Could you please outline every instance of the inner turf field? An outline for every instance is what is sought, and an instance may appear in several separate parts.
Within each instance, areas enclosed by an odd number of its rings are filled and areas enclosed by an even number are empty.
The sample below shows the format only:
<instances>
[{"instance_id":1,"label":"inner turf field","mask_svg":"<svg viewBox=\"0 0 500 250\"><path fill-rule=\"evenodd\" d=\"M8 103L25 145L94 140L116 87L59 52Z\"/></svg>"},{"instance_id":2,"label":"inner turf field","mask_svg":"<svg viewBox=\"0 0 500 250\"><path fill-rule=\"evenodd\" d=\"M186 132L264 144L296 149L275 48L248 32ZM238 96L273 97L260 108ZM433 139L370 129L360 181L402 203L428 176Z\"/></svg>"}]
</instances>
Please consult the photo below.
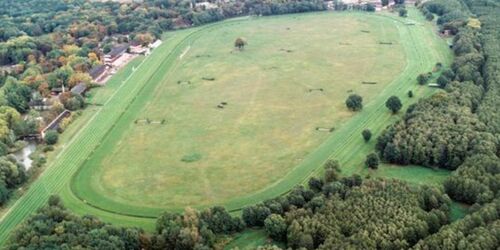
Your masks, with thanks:
<instances>
[{"instance_id":1,"label":"inner turf field","mask_svg":"<svg viewBox=\"0 0 500 250\"><path fill-rule=\"evenodd\" d=\"M151 229L158 214L165 210L180 210L186 206L202 207L219 204L234 212L243 207L284 193L310 176L319 173L321 165L329 158L339 159L344 164L343 174L368 173L362 163L366 154L373 150L373 143L363 143L360 132L369 127L376 135L399 116L392 116L383 104L390 95L399 95L405 106L435 91L426 87L417 86L415 79L418 74L432 70L435 62L450 63L450 54L446 43L435 35L435 30L411 9L409 19L403 19L387 14L345 13L316 13L260 18L235 19L201 27L166 34L164 43L146 58L139 58L113 77L106 87L97 90L89 102L99 105L91 106L76 123L79 129L70 134L63 134L58 149L50 155L47 169L0 220L0 242L4 242L9 232L27 216L45 203L49 194L60 194L65 205L78 214L91 214L118 225L139 226ZM375 176L385 173L417 182L423 182L436 174L432 170L413 168L419 175L418 181L403 173L406 169L387 166L371 174ZM357 93L364 97L365 108L359 113L348 112L343 103L350 93ZM233 50L233 41L241 36L249 42L243 52ZM405 94L412 89L417 98L408 99ZM336 129L332 132L316 131L316 127ZM223 109L215 107L222 102L227 102ZM363 80L378 84L362 84ZM379 42L393 42L384 46ZM325 91L307 91L320 88ZM406 25L411 21L417 25Z\"/></svg>"},{"instance_id":2,"label":"inner turf field","mask_svg":"<svg viewBox=\"0 0 500 250\"><path fill-rule=\"evenodd\" d=\"M84 199L96 205L107 206L106 201L157 208L181 209L187 206L204 206L214 204L223 204L234 197L255 192L279 180L330 135L328 129L337 127L354 114L345 108L344 101L350 93L358 93L369 103L406 67L406 60L396 27L390 20L352 15L327 15L321 14L273 18L266 18L223 26L205 34L185 47L174 64L160 69L161 78L152 91L139 94L140 108L129 110L127 116L118 121L118 129L114 129L76 177L75 190ZM243 51L234 50L233 44L236 37L244 37L249 43ZM380 41L392 41L394 45L379 45ZM362 84L363 80L378 84ZM328 131L317 131L317 127L324 128Z\"/></svg>"}]
</instances>

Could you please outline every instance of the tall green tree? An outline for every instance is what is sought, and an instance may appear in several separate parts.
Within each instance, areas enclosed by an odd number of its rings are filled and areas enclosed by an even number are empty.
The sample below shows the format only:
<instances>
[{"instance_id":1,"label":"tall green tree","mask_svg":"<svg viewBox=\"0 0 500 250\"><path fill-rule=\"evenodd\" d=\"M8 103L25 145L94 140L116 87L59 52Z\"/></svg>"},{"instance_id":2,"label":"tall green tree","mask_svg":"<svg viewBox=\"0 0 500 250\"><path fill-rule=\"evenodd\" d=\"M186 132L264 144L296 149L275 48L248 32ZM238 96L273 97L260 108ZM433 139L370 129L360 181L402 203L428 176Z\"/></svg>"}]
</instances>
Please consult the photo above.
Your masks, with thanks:
<instances>
[{"instance_id":1,"label":"tall green tree","mask_svg":"<svg viewBox=\"0 0 500 250\"><path fill-rule=\"evenodd\" d=\"M393 96L389 97L385 104L387 108L391 110L391 112L395 114L396 113L402 108L402 104L400 98L396 96Z\"/></svg>"},{"instance_id":2,"label":"tall green tree","mask_svg":"<svg viewBox=\"0 0 500 250\"><path fill-rule=\"evenodd\" d=\"M372 134L371 130L367 129L364 129L362 132L362 136L365 141L366 142L367 142L371 139L372 135Z\"/></svg>"},{"instance_id":3,"label":"tall green tree","mask_svg":"<svg viewBox=\"0 0 500 250\"><path fill-rule=\"evenodd\" d=\"M347 108L353 111L358 111L362 109L363 108L363 104L362 103L363 99L360 95L354 94L350 94L352 95L349 95L345 102Z\"/></svg>"},{"instance_id":4,"label":"tall green tree","mask_svg":"<svg viewBox=\"0 0 500 250\"><path fill-rule=\"evenodd\" d=\"M365 161L365 165L370 168L375 169L377 169L379 164L379 158L377 154L375 153L371 153L369 154L368 154Z\"/></svg>"},{"instance_id":5,"label":"tall green tree","mask_svg":"<svg viewBox=\"0 0 500 250\"><path fill-rule=\"evenodd\" d=\"M280 215L276 214L272 214L266 218L264 222L264 225L265 229L269 236L275 240L279 241L283 241L286 237L287 229L287 225L284 218Z\"/></svg>"}]
</instances>

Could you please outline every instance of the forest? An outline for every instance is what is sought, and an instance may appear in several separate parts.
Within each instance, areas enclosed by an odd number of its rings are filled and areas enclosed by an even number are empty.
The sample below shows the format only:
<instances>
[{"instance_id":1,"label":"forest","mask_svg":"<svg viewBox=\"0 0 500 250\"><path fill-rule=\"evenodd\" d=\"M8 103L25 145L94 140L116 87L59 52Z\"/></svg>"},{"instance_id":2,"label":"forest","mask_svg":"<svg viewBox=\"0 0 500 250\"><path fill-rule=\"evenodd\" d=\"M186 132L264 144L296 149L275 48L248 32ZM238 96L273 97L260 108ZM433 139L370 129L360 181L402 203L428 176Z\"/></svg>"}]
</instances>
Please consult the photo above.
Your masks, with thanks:
<instances>
[{"instance_id":1,"label":"forest","mask_svg":"<svg viewBox=\"0 0 500 250\"><path fill-rule=\"evenodd\" d=\"M498 108L500 104L498 97L500 85L499 69L500 65L500 57L498 25L500 21L498 15L498 1L466 1L477 18L467 18L467 11L456 1L431 1L423 4L423 11L440 15L437 21L443 29L457 30L453 43L453 49L455 56L451 71L445 72L439 79L443 79L445 91L423 100L408 108L403 119L388 127L378 139L376 147L383 159L388 162L404 165L412 164L456 170L444 185L447 193L455 200L471 204L477 203L482 204L490 202L498 196L500 181L500 160L498 156L500 147L499 135L500 129L499 124L500 120Z\"/></svg>"},{"instance_id":2,"label":"forest","mask_svg":"<svg viewBox=\"0 0 500 250\"><path fill-rule=\"evenodd\" d=\"M52 196L49 200L48 205L40 210L14 232L7 249L29 248L34 249L60 248L127 249L221 249L227 237L246 228L262 228L274 242L282 242L292 249L444 249L496 249L499 243L498 234L500 214L500 204L497 200L482 206L474 206L470 214L461 220L451 223L449 215L451 199L439 187L413 186L399 180L364 179L358 175L340 178L340 167L336 161L331 160L324 165L324 175L320 178L310 178L307 187L299 186L286 195L245 208L241 217L232 217L223 207L214 207L199 211L187 207L183 214L166 212L158 218L155 233L146 233L142 229L117 227L102 222L97 218L90 216L79 217L66 210L58 197ZM280 249L274 245L268 249Z\"/></svg>"},{"instance_id":3,"label":"forest","mask_svg":"<svg viewBox=\"0 0 500 250\"><path fill-rule=\"evenodd\" d=\"M148 233L136 228L120 228L102 222L96 218L88 216L79 217L67 211L57 197L51 197L48 205L37 212L14 233L7 249L31 248L156 249L209 249L220 248L225 238L246 228L261 228L275 241L293 249L497 249L500 244L500 110L500 14L500 0L430 0L418 6L430 22L436 17L441 31L448 31L454 35L452 48L455 56L451 69L444 72L436 81L444 90L409 107L401 119L388 127L377 139L376 150L382 161L402 165L417 164L432 168L443 168L453 171L442 187L414 186L401 181L364 178L357 175L341 177L339 162L332 160L325 163L323 176L310 178L306 187L298 186L287 194L243 209L241 217L232 217L223 207L214 207L199 211L188 208L181 214L165 212L157 221L156 232ZM163 30L213 21L240 14L277 14L324 9L322 2L295 3L235 2L222 8L222 17L205 10L190 11L185 2L147 1L142 5L123 10L112 3L87 4L83 1L73 1L70 6L62 1L52 0L51 10L38 13L25 13L21 3L8 12L16 14L1 22L12 23L0 32L4 40L27 39L25 27L12 20L38 14L76 12L88 10L88 22L71 23L96 30L104 21L97 17L91 18L92 6L99 6L100 11L117 11L117 18L109 16L109 28L115 27L117 32L141 32L146 29L152 37L157 37ZM12 134L16 126L14 120L24 111L16 107L0 109L0 125L4 121L5 134ZM23 174L15 172L15 164L5 159L6 168L0 168L4 182L16 176L6 187L14 187L22 182ZM451 200L470 205L468 215L457 221L450 221ZM72 30L70 26L46 24L31 31L41 36L55 34L62 29ZM135 19L145 8L152 8L143 15L148 24L145 29L133 29L137 26L124 24ZM3 57L7 65L17 59L25 60L23 52L17 57ZM75 39L76 35L65 34L58 40ZM21 87L13 92L22 97L25 92ZM97 43L103 42L89 35ZM149 16L156 12L156 18Z\"/></svg>"},{"instance_id":4,"label":"forest","mask_svg":"<svg viewBox=\"0 0 500 250\"><path fill-rule=\"evenodd\" d=\"M388 127L378 139L376 147L382 158L386 161L403 165L412 164L419 164L429 167L447 168L454 171L444 184L445 191L452 199L472 205L472 214L464 219L443 227L440 231L418 243L415 249L443 249L441 247L467 249L489 249L500 244L497 233L499 228L498 214L500 175L500 136L500 118L498 108L500 104L500 31L500 1L480 0L451 1L435 0L422 4L423 13L432 13L439 16L437 21L442 30L446 29L456 34L453 41L453 49L455 56L451 71L446 72L440 78L445 91L408 108L403 119Z\"/></svg>"},{"instance_id":5,"label":"forest","mask_svg":"<svg viewBox=\"0 0 500 250\"><path fill-rule=\"evenodd\" d=\"M151 235L139 229L127 229L114 227L89 216L77 217L66 210L57 197L51 197L47 206L41 209L21 227L13 235L8 249L18 249L22 247L36 248L65 247L79 247L99 249L210 249L217 248L222 235L229 235L242 230L246 227L263 227L273 240L287 242L288 247L312 249L332 249L332 247L397 249L410 247L427 236L438 231L440 227L448 223L448 216L450 200L440 189L428 187L412 187L403 182L394 180L364 180L358 176L339 178L335 161L325 165L326 173L322 179L312 178L307 188L299 186L287 195L245 208L241 217L231 217L223 207L215 207L199 211L187 207L183 215L165 212L157 221L156 232Z\"/></svg>"}]
</instances>

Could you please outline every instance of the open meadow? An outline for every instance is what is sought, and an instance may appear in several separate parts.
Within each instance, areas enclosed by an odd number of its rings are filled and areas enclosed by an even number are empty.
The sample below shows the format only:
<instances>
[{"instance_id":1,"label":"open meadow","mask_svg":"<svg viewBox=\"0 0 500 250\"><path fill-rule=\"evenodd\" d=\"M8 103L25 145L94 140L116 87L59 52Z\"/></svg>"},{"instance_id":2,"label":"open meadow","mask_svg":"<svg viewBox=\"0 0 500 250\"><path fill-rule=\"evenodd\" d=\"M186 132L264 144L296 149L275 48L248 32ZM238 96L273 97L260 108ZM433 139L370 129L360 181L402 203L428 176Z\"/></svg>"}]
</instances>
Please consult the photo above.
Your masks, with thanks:
<instances>
[{"instance_id":1,"label":"open meadow","mask_svg":"<svg viewBox=\"0 0 500 250\"><path fill-rule=\"evenodd\" d=\"M189 44L173 65L160 69L161 81L148 83L157 86L138 95L134 105L116 124L117 129L113 129L75 178L74 190L83 199L98 206L115 207L111 202L163 209L182 209L187 206L207 206L213 204L221 204L242 194L249 194L278 181L340 126L355 114L346 109L344 101L350 93L358 93L369 103L406 67L406 59L396 26L391 21L368 16L320 14L259 19L220 27ZM249 43L243 51L235 50L232 45L236 37L244 37ZM380 45L379 41L391 41L393 45ZM361 84L364 80L378 84Z\"/></svg>"},{"instance_id":2,"label":"open meadow","mask_svg":"<svg viewBox=\"0 0 500 250\"><path fill-rule=\"evenodd\" d=\"M0 225L0 241L4 241L9 231L44 203L50 194L59 193L66 207L80 214L91 214L118 225L137 226L152 229L157 215L164 210L180 211L187 206L199 208L214 205L222 205L235 212L244 206L283 194L312 175L321 173L321 166L327 159L336 158L346 167L341 173L348 175L355 173L381 175L369 172L363 165L364 158L373 148L374 139L369 143L362 143L361 130L370 128L376 137L383 128L399 116L390 114L384 103L391 94L399 96L405 106L436 91L425 86L418 86L415 79L418 74L430 71L437 62L449 64L451 57L445 41L439 38L430 24L425 24L421 16L412 9L408 20L385 14L370 14L354 12L336 13L316 13L259 18L242 18L165 34L165 42L149 56L137 59L111 79L109 85L99 90L92 98L92 115L84 112L85 122L70 138L63 138L62 147L51 156L48 168L4 216ZM382 165L379 172L411 181L415 174L421 180L433 175L433 170L412 167L411 174L403 173L404 169ZM346 109L344 101L351 92L363 96L364 109L354 114ZM233 49L234 39L242 36L248 43L242 52ZM411 89L417 97L410 99L405 95ZM428 182L443 180L438 177Z\"/></svg>"}]
</instances>

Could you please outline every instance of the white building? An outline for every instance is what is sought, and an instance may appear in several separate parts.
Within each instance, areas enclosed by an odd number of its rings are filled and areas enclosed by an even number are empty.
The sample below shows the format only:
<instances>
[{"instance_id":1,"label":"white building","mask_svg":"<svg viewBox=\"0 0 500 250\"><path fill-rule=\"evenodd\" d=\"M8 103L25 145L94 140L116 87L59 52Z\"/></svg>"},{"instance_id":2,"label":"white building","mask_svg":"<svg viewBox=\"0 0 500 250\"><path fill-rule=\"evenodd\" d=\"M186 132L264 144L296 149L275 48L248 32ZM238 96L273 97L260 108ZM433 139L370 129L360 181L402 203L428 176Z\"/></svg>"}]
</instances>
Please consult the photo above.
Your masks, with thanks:
<instances>
[{"instance_id":1,"label":"white building","mask_svg":"<svg viewBox=\"0 0 500 250\"><path fill-rule=\"evenodd\" d=\"M159 47L162 43L162 41L158 39L159 40L157 40L153 43L148 46L152 49Z\"/></svg>"}]
</instances>

